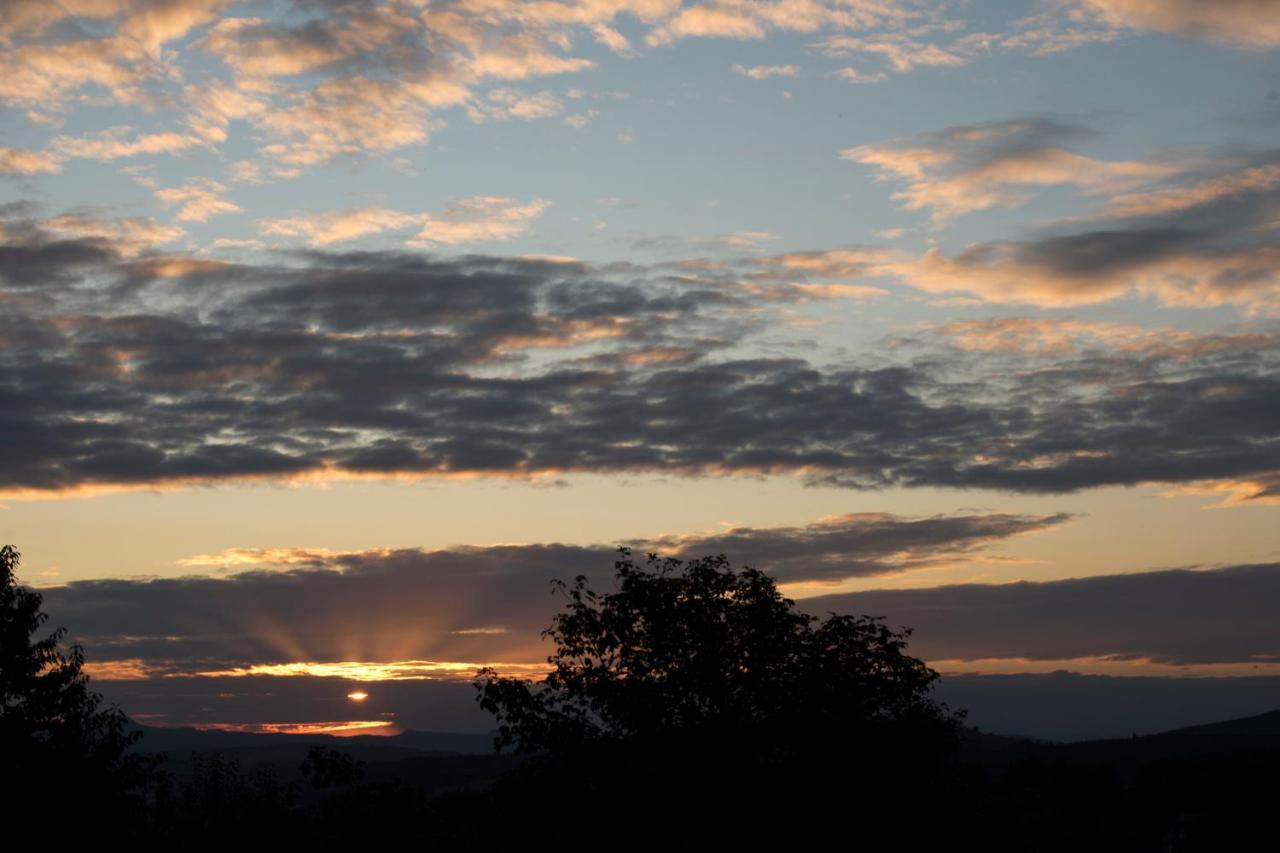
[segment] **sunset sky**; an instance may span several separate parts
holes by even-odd
[[[480,663],[533,674],[550,650],[538,636],[560,604],[548,581],[586,573],[607,589],[617,545],[687,557],[716,553],[771,571],[805,609],[878,614],[915,629],[911,650],[945,673],[1187,678],[1280,676],[1280,6],[1276,0],[776,0],[455,0],[279,0],[10,0],[0,7],[0,538],[23,551],[20,579],[43,590],[51,619],[84,644],[97,687],[147,724],[241,727],[484,728],[465,681]]]

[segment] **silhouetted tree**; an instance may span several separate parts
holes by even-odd
[[[583,575],[565,586],[568,604],[543,634],[556,642],[550,673],[538,684],[482,670],[476,681],[480,705],[498,717],[498,745],[541,756],[530,782],[512,802],[530,803],[530,792],[552,787],[596,808],[605,822],[647,802],[654,811],[629,825],[661,844],[727,839],[726,833],[757,839],[773,828],[752,819],[779,809],[855,808],[863,817],[862,839],[891,815],[941,793],[961,717],[929,698],[938,674],[905,651],[909,631],[894,631],[879,618],[831,614],[823,620],[798,611],[767,574],[748,568],[736,571],[723,555],[684,562],[651,554],[642,566],[621,548],[614,593],[592,591]],[[898,826],[894,830],[909,835],[927,827]]]
[[[364,776],[364,762],[356,760],[348,754],[335,749],[318,746],[312,746],[299,768],[300,775],[310,782],[311,786],[318,790],[343,786],[351,786],[361,781]]]
[[[18,585],[15,574],[21,556],[11,545],[0,547],[0,755],[3,761],[2,789],[6,811],[32,822],[43,817],[59,819],[57,839],[97,823],[97,831],[130,823],[139,804],[137,793],[148,779],[150,763],[127,750],[141,733],[129,730],[127,718],[118,707],[103,707],[101,695],[89,690],[81,647],[62,648],[63,627],[42,638],[33,638],[47,620],[40,594]]]

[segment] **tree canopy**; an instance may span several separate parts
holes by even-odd
[[[61,802],[74,802],[78,820],[122,820],[131,795],[147,778],[148,764],[128,750],[137,737],[120,708],[104,706],[101,695],[89,689],[81,646],[62,647],[66,629],[60,628],[41,638],[36,636],[47,620],[39,593],[19,585],[15,575],[21,556],[11,545],[0,546],[0,755],[4,756],[3,796],[8,807],[29,817],[60,809]]]
[[[929,787],[950,754],[962,718],[930,697],[938,673],[905,652],[910,631],[891,629],[882,618],[831,614],[822,619],[799,611],[766,573],[749,568],[735,569],[723,555],[685,561],[650,554],[642,565],[620,548],[613,592],[596,592],[583,575],[562,586],[568,604],[543,634],[556,643],[549,674],[539,683],[503,677],[491,669],[481,671],[476,682],[479,703],[498,718],[498,745],[538,756],[555,771],[557,786],[621,793],[658,785],[676,800],[754,802],[810,807],[834,795],[828,781],[833,767],[841,772],[840,796],[892,806],[904,786]],[[696,820],[706,812],[696,809],[683,817]]]

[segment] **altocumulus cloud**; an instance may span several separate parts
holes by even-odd
[[[250,126],[244,142],[257,148],[253,166],[264,179],[290,177],[338,158],[384,153],[424,144],[449,110],[459,110],[476,122],[496,118],[547,119],[564,109],[548,90],[531,92],[513,88],[526,82],[595,71],[608,53],[626,58],[703,38],[758,40],[776,34],[801,34],[826,56],[872,63],[872,68],[843,67],[836,73],[852,82],[874,82],[921,67],[956,67],[1000,51],[1043,56],[1114,39],[1127,29],[1153,30],[1205,38],[1245,49],[1273,48],[1279,39],[1270,0],[1140,2],[1136,0],[1058,0],[989,32],[989,22],[964,19],[964,4],[923,4],[909,0],[740,0],[704,3],[673,0],[550,0],[543,2],[450,0],[426,5],[392,1],[324,4],[321,16],[310,0],[275,3],[264,0],[120,0],[108,3],[50,3],[43,0],[9,0],[0,11],[0,103],[26,110],[37,124],[56,120],[82,103],[109,102],[130,119],[170,125],[150,132],[125,124],[56,136],[44,150],[0,148],[0,172],[31,174],[58,171],[67,159],[107,160],[150,154],[175,154],[225,145],[239,121]],[[795,74],[795,65],[737,67],[753,78]]]
[[[1167,349],[1131,347],[1050,358],[958,347],[943,334],[921,335],[922,353],[902,346],[896,363],[823,365],[796,358],[743,357],[741,344],[772,322],[774,305],[843,295],[839,288],[812,288],[805,277],[824,258],[797,254],[745,279],[716,264],[703,269],[466,256],[450,259],[394,252],[294,253],[277,264],[238,264],[143,249],[82,218],[77,236],[30,217],[30,208],[17,206],[0,235],[0,296],[8,304],[9,333],[0,349],[1,492],[14,495],[251,479],[474,476],[535,477],[581,472],[798,475],[813,483],[858,488],[904,485],[1065,492],[1104,485],[1250,483],[1265,498],[1280,466],[1279,345],[1274,330]],[[151,233],[134,222],[130,234]]]
[[[891,196],[909,209],[932,211],[935,225],[975,211],[1026,204],[1036,187],[1069,186],[1100,201],[1089,215],[1050,224],[1021,239],[976,243],[950,255],[936,248],[918,257],[884,255],[859,259],[859,274],[888,276],[930,293],[968,293],[990,302],[1057,307],[1097,303],[1135,295],[1178,307],[1237,306],[1249,313],[1273,315],[1280,311],[1280,281],[1275,272],[1280,251],[1273,224],[1280,213],[1280,150],[1218,152],[1193,163],[1168,160],[1097,160],[1066,146],[1088,139],[1093,132],[1085,126],[1031,117],[1002,122],[952,127],[903,139],[845,149],[840,156],[873,168],[879,180],[906,184]],[[809,266],[820,266],[821,253],[807,257]],[[774,261],[795,264],[804,258],[798,255]],[[839,253],[834,253],[828,268],[838,269]]]
[[[597,69],[600,50],[583,50],[592,42],[621,57],[637,55],[634,32],[652,49],[695,38],[760,39],[771,33],[858,33],[863,52],[887,56],[899,72],[952,54],[920,38],[949,32],[962,25],[916,3],[878,0],[809,0],[781,5],[763,0],[688,4],[672,0],[526,2],[453,0],[421,6],[396,2],[329,3],[319,17],[308,0],[280,3],[219,0],[124,0],[110,3],[51,4],[40,0],[11,0],[0,14],[0,102],[58,115],[86,97],[100,97],[123,109],[177,117],[176,128],[147,133],[125,125],[56,138],[46,151],[0,151],[0,169],[23,174],[56,171],[65,159],[110,159],[223,145],[235,120],[250,123],[266,175],[289,176],[344,156],[386,152],[425,143],[441,112],[460,108],[475,121],[502,118],[542,119],[560,114],[562,108],[550,92],[522,92],[509,87],[523,82]]]

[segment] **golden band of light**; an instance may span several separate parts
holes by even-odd
[[[481,667],[491,667],[503,676],[514,677],[540,678],[550,670],[546,663],[489,663],[415,660],[392,662],[305,662],[262,664],[218,670],[196,672],[189,675],[204,677],[234,677],[257,676],[293,677],[304,676],[338,678],[362,682],[414,680],[440,680],[469,681]]]
[[[349,721],[305,722],[282,722],[251,724],[231,723],[201,723],[191,724],[191,728],[204,731],[210,730],[245,733],[268,734],[329,735],[337,736],[372,735],[390,736],[399,733],[392,721],[353,720]]]

